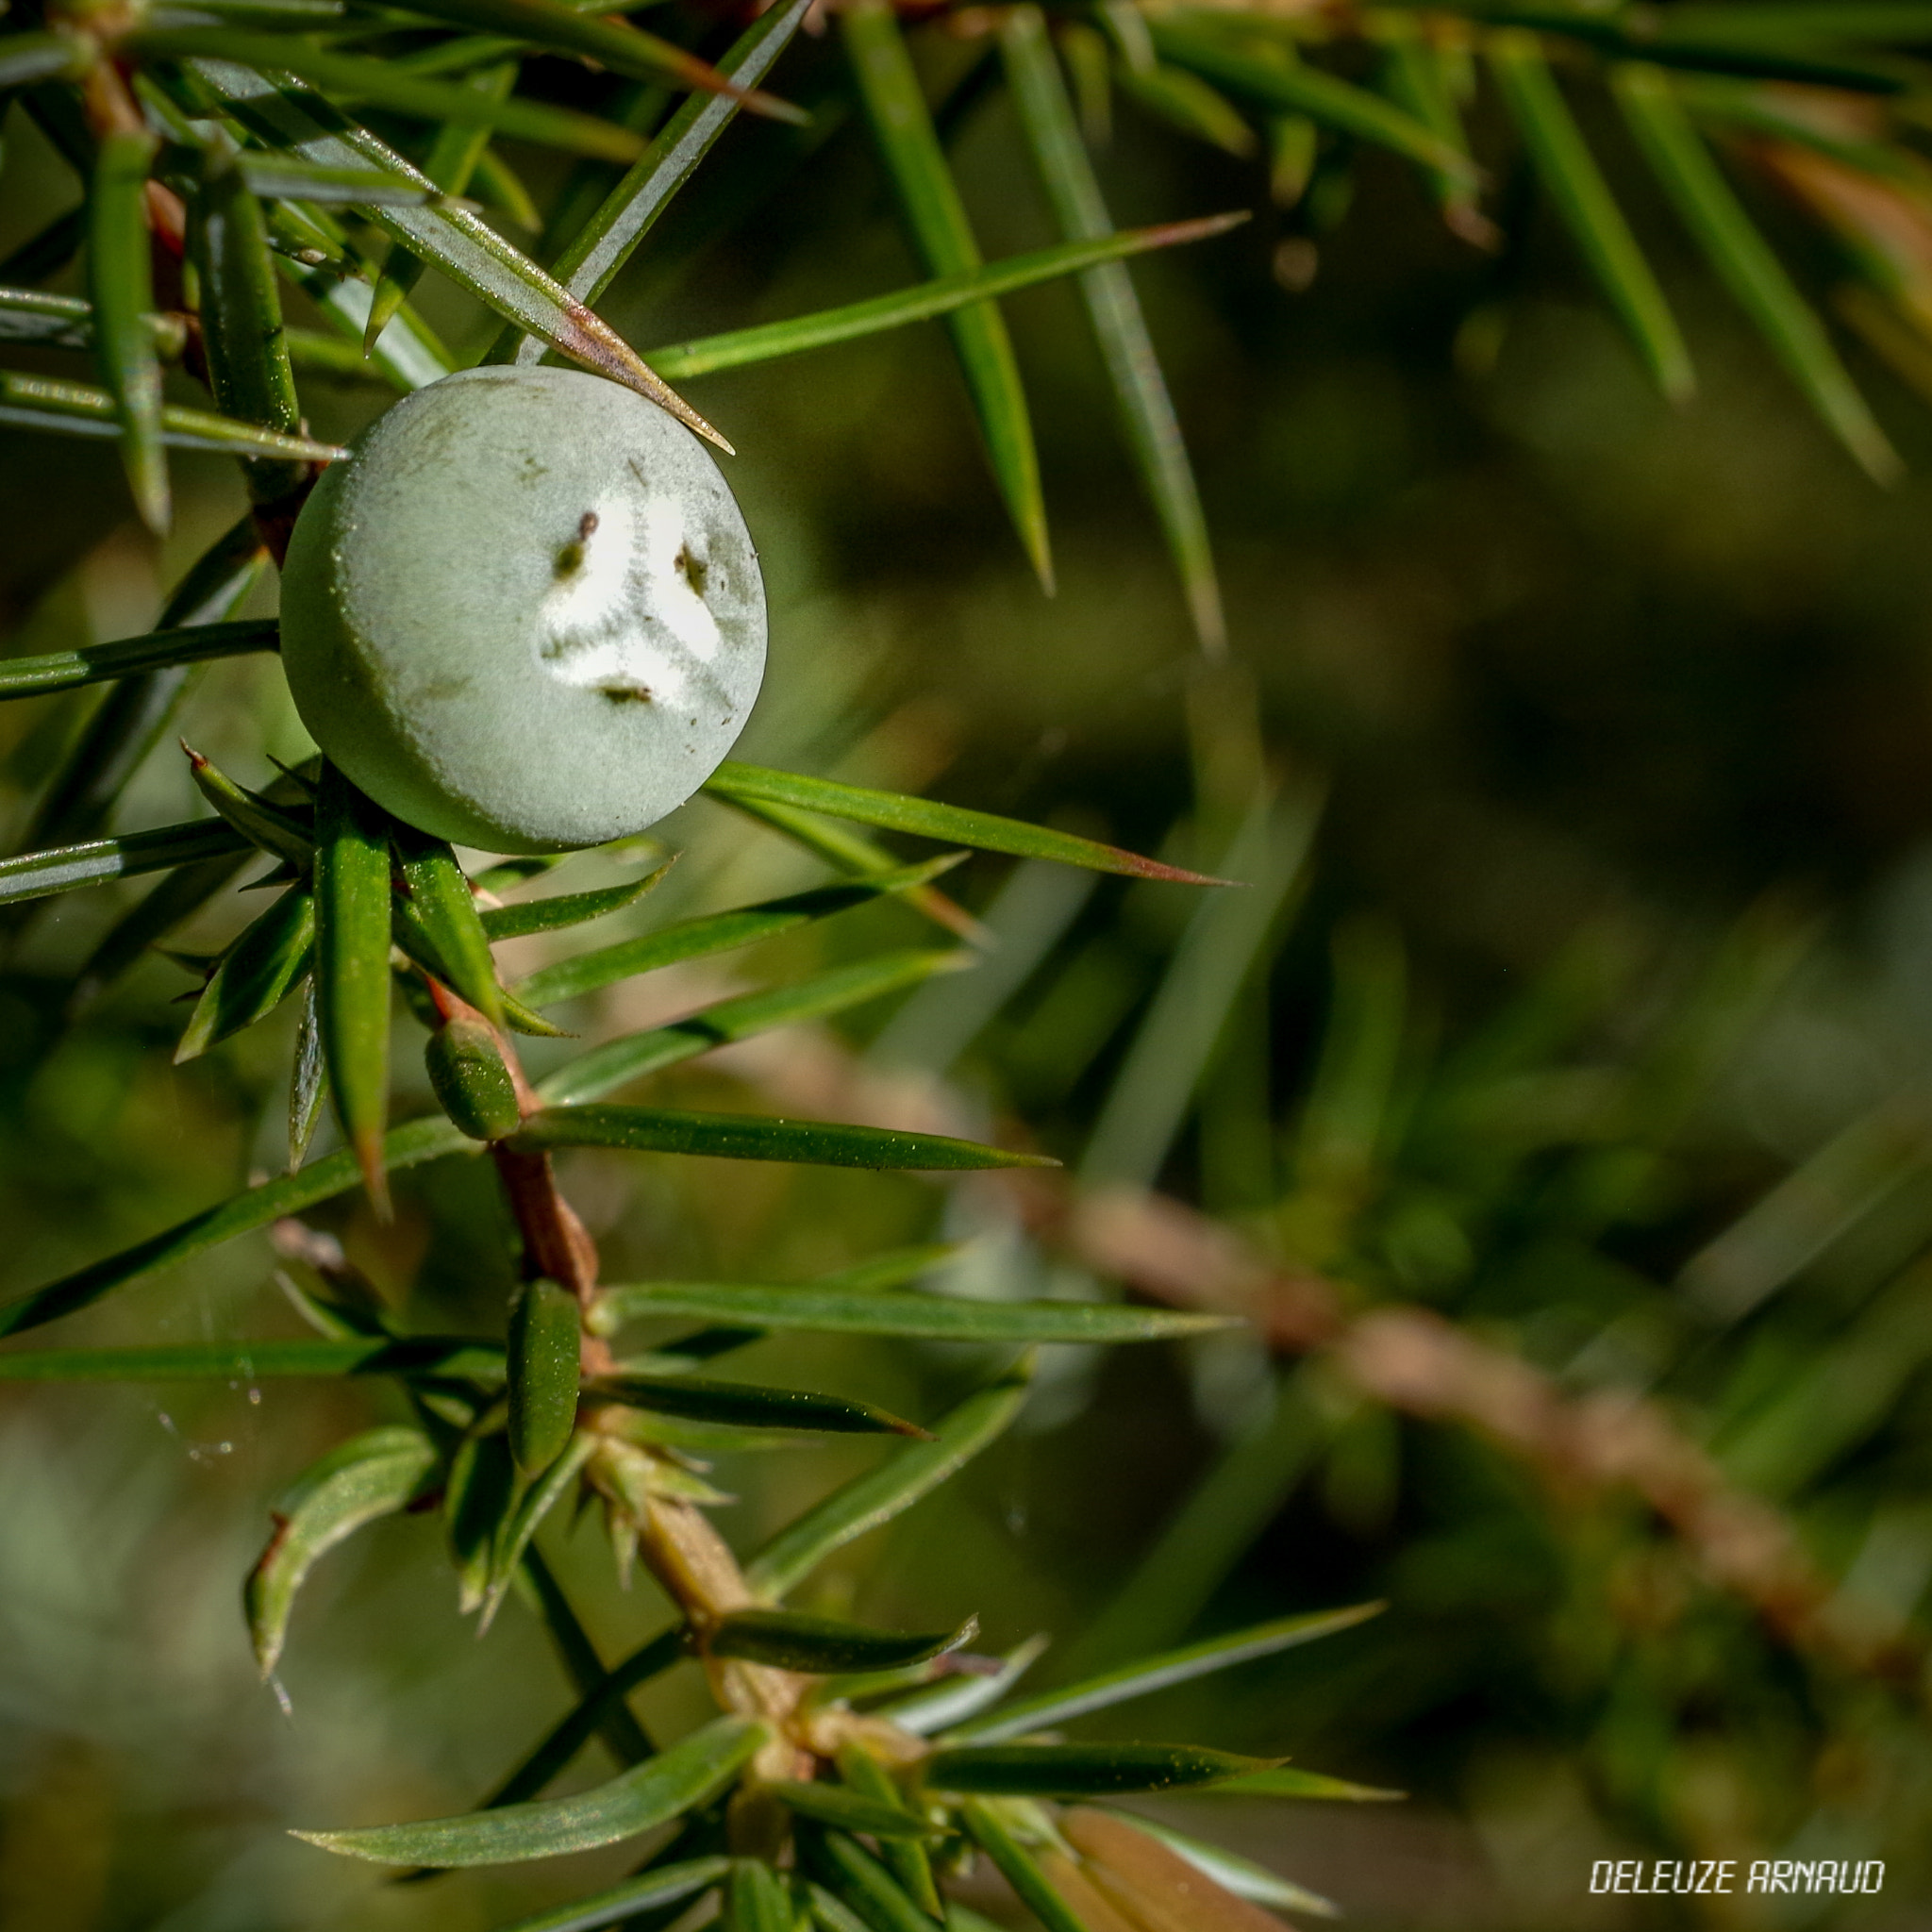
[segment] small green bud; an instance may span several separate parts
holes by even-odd
[[[510,1308],[508,1341],[508,1440],[515,1462],[527,1474],[548,1467],[565,1448],[575,1424],[579,1374],[579,1324],[577,1300],[556,1282],[541,1279],[525,1284]]]
[[[515,1087],[492,1029],[481,1021],[458,1017],[436,1028],[425,1045],[425,1061],[434,1093],[451,1121],[467,1136],[484,1141],[502,1140],[516,1132],[522,1121]]]
[[[393,816],[440,838],[496,852],[543,852],[596,844],[641,831],[687,801],[724,758],[744,725],[763,675],[766,624],[761,572],[744,522],[718,466],[696,438],[641,395],[576,369],[492,366],[462,371],[398,401],[325,474],[295,524],[281,584],[281,656],[298,713],[328,758]]]

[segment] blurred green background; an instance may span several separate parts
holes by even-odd
[[[990,1647],[1054,1632],[1042,1676],[1243,1621],[1379,1596],[1387,1614],[1347,1635],[1135,1708],[1117,1734],[1198,1738],[1410,1792],[1404,1806],[1184,1808],[1377,1929],[1926,1924],[1926,1598],[1932,1544],[1932,438],[1923,404],[1853,355],[1912,476],[1883,491],[1852,468],[1633,184],[1630,203],[1690,333],[1703,389],[1685,408],[1658,401],[1547,212],[1530,205],[1500,262],[1451,237],[1410,175],[1367,157],[1343,223],[1279,213],[1135,269],[1202,479],[1229,609],[1232,664],[1202,664],[1071,290],[1047,287],[1008,302],[1041,438],[1060,584],[1042,597],[1004,523],[942,337],[930,327],[689,387],[742,453],[730,469],[768,571],[773,662],[745,756],[1063,824],[1262,882],[1243,901],[974,861],[955,878],[1005,941],[991,965],[840,1031],[766,1041],[666,1080],[670,1096],[950,1122],[1056,1153],[1093,1190],[1158,1186],[1238,1241],[1250,1305],[1325,1293],[1338,1330],[1052,1359],[1025,1424],[936,1500],[839,1558],[823,1600],[911,1629],[976,1609]],[[326,1559],[302,1599],[277,1693],[256,1683],[237,1598],[276,1491],[333,1440],[393,1412],[381,1388],[0,1390],[0,1924],[54,1932],[484,1927],[624,1866],[621,1853],[399,1888],[288,1840],[279,1829],[468,1807],[562,1709],[565,1690],[534,1620],[514,1608],[477,1644],[425,1522],[387,1522]],[[62,1030],[75,968],[126,899],[74,893],[10,925],[0,991],[0,1273],[14,1294],[210,1202],[277,1158],[288,1040],[275,1024],[175,1071],[182,969],[155,956]],[[953,1284],[984,1294],[1104,1291],[1104,1241],[994,1186],[584,1155],[566,1171],[610,1274],[793,1279],[903,1241],[965,1240]],[[823,45],[788,56],[789,91],[830,102],[814,137],[740,126],[603,308],[640,347],[863,295],[917,275]],[[0,612],[10,655],[134,634],[243,499],[220,460],[179,457],[177,533],[158,547],[134,523],[112,449],[0,430]],[[486,1175],[459,1162],[407,1175],[392,1227],[343,1207],[316,1218],[413,1321],[491,1326],[508,1277]],[[251,1239],[68,1324],[72,1341],[292,1332],[267,1242]],[[1630,1857],[1885,1859],[1880,1897],[1645,1901],[1590,1896],[1591,1861]],[[1123,225],[1257,203],[1257,173],[1122,107],[1102,171]],[[686,858],[636,920],[741,902],[820,875],[779,841],[699,803],[659,830]],[[953,1350],[783,1342],[747,1369],[931,1415],[990,1365]],[[247,783],[307,748],[272,663],[239,660],[199,678],[180,729]],[[950,125],[954,158],[990,257],[1054,239],[1002,101],[966,102]],[[720,1465],[733,1540],[754,1540],[871,1452],[821,1447]],[[12,844],[93,696],[0,709],[0,791]],[[622,1596],[591,1527],[547,1543],[608,1657],[661,1621],[648,1583]],[[0,187],[0,255],[75,198],[66,168],[15,111]],[[583,1032],[641,1024],[755,978],[774,954],[653,978],[578,1011]],[[125,826],[193,815],[184,762],[158,753],[127,799]],[[379,388],[304,378],[316,432],[342,438],[382,406]],[[813,933],[807,949],[919,936],[896,906]],[[460,350],[491,331],[430,279],[423,307]],[[241,922],[231,896],[178,943],[204,951]],[[674,1675],[641,1702],[674,1722],[697,1693]],[[544,193],[555,163],[508,150]],[[941,42],[936,85],[974,51]]]

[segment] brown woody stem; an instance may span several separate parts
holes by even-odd
[[[756,1602],[730,1547],[696,1507],[681,1499],[655,1496],[636,1520],[639,1554],[702,1641],[722,1617]],[[525,1152],[497,1141],[490,1149],[523,1239],[525,1277],[552,1279],[568,1288],[587,1308],[598,1287],[599,1260],[593,1241],[560,1191],[548,1152]],[[807,1680],[770,1668],[706,1658],[714,1691],[725,1707],[782,1724],[795,1712]],[[481,1013],[428,974],[424,974],[433,1001],[444,1023],[458,1017],[488,1024]],[[498,1043],[525,1117],[541,1108],[510,1041],[499,1032]],[[585,1334],[583,1344],[586,1374],[608,1373],[612,1365],[608,1342]],[[769,1776],[800,1775],[795,1746],[782,1741],[773,1747]]]

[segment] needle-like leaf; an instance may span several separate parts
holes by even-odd
[[[926,1430],[875,1407],[854,1400],[797,1390],[723,1382],[689,1375],[657,1376],[623,1373],[598,1376],[586,1391],[641,1410],[738,1427],[837,1433],[889,1434],[930,1439]]]
[[[1269,938],[1303,889],[1322,802],[1319,791],[1310,786],[1275,800],[1257,799],[1222,861],[1229,871],[1254,883],[1251,891],[1205,895],[1194,903],[1189,923],[1091,1131],[1080,1178],[1088,1186],[1136,1189],[1152,1186],[1228,1025],[1228,1016],[1268,948]]]
[[[1607,299],[1624,323],[1661,391],[1674,401],[1688,399],[1695,385],[1689,351],[1663,294],[1549,69],[1536,34],[1523,29],[1506,29],[1490,36],[1484,44],[1503,98],[1545,186]]]
[[[1058,1164],[1043,1157],[1008,1151],[954,1138],[831,1122],[800,1121],[608,1104],[548,1108],[527,1118],[512,1144],[528,1151],[583,1146],[869,1169],[946,1172]]]
[[[849,1794],[901,1822],[896,1826],[844,1824],[845,1830],[871,1830],[878,1843],[881,1858],[906,1893],[932,1919],[943,1922],[944,1907],[936,1884],[927,1847],[916,1840],[931,1832],[930,1821],[912,1807],[888,1769],[863,1744],[852,1740],[838,1751],[836,1762]]]
[[[481,66],[497,64],[507,57],[523,51],[523,42],[498,34],[460,34],[422,42],[397,57],[398,64],[423,74],[469,73]]]
[[[353,1150],[342,1147],[290,1175],[262,1183],[103,1260],[77,1271],[28,1295],[0,1307],[0,1334],[10,1334],[40,1325],[88,1306],[125,1284],[192,1258],[226,1241],[348,1191],[358,1183],[358,1172]],[[391,1130],[383,1142],[383,1165],[391,1173],[452,1154],[479,1152],[481,1146],[439,1114]],[[225,826],[217,828],[228,839],[235,837]]]
[[[92,304],[82,297],[28,288],[0,287],[0,341],[31,343],[48,347],[91,348],[94,340]],[[144,319],[161,357],[171,358],[180,354],[185,341],[185,327],[177,317],[150,313]]]
[[[332,765],[324,765],[317,800],[314,885],[316,907],[316,972],[319,1024],[331,1096],[373,1203],[386,1216],[389,1202],[384,1165],[384,1124],[388,1108],[388,1062],[390,1029],[391,859],[386,817]]]
[[[520,1574],[537,1612],[541,1616],[561,1663],[580,1695],[588,1695],[608,1680],[599,1652],[567,1595],[539,1552],[528,1547],[521,1558]],[[620,1697],[604,1712],[598,1727],[614,1758],[622,1765],[637,1765],[656,1754],[657,1745]]]
[[[611,1042],[574,1060],[543,1082],[539,1091],[547,1099],[593,1099],[648,1073],[782,1024],[829,1013],[908,985],[958,956],[926,952],[891,956],[808,978],[796,984],[720,1002],[678,1023]],[[355,1186],[358,1174],[352,1151],[341,1148],[291,1174],[261,1184],[133,1245],[0,1307],[0,1335],[24,1331],[85,1307],[119,1287],[191,1259],[212,1247],[343,1193]],[[384,1167],[392,1173],[454,1154],[476,1154],[481,1145],[439,1114],[391,1130],[383,1144]],[[246,849],[226,826],[185,828],[219,834],[229,853]]]
[[[843,875],[858,878],[895,871],[897,858],[874,841],[851,828],[782,805],[739,799],[727,800],[741,814],[773,829],[797,846],[826,861]],[[906,904],[946,930],[975,943],[984,943],[985,930],[973,915],[935,886],[921,886],[906,893]]]
[[[499,1932],[595,1932],[598,1928],[635,1919],[642,1925],[656,1923],[650,1915],[664,1907],[691,1901],[733,1872],[733,1861],[724,1857],[711,1857],[654,1868],[609,1890],[523,1919],[499,1928]]]
[[[1184,588],[1198,641],[1210,657],[1224,653],[1226,640],[1222,602],[1199,494],[1176,417],[1128,271],[1119,262],[1089,268],[1080,277],[1081,292],[1138,470],[1155,508]],[[1020,122],[1058,225],[1070,241],[1095,242],[1114,227],[1094,175],[1048,37],[1043,13],[1030,3],[1009,10],[1001,26],[1001,45]]]
[[[906,1698],[876,1707],[873,1714],[885,1717],[899,1727],[920,1736],[933,1736],[997,1703],[1046,1651],[1049,1639],[1038,1634],[1000,1658],[997,1670],[987,1675],[954,1674]]]
[[[600,1098],[646,1075],[725,1044],[782,1025],[827,1016],[917,984],[934,974],[957,970],[973,963],[971,954],[918,949],[884,954],[790,984],[716,1003],[676,1023],[626,1036],[590,1050],[538,1082],[538,1094],[553,1107]]]
[[[326,344],[332,353],[346,349],[357,373],[377,375],[403,391],[424,387],[450,372],[454,360],[412,307],[406,302],[379,338],[365,362],[362,349],[373,295],[372,286],[331,257],[316,260],[277,253],[277,271],[310,296],[340,341],[317,336],[312,341]],[[292,332],[291,338],[291,360],[302,362],[307,332]],[[319,222],[329,220],[323,208],[310,203],[305,212]],[[286,218],[294,204],[278,202],[273,214]],[[325,234],[340,234],[332,223]]]
[[[587,1791],[562,1799],[536,1802],[417,1824],[291,1834],[327,1850],[385,1864],[458,1867],[503,1864],[580,1851],[638,1836],[704,1802],[727,1783],[771,1736],[762,1723],[724,1715],[638,1767]]]
[[[1031,1384],[1031,1359],[968,1397],[935,1426],[933,1442],[908,1446],[881,1466],[841,1486],[776,1535],[745,1569],[746,1583],[765,1600],[780,1600],[837,1549],[896,1517],[946,1481],[1003,1433],[1017,1414]]]
[[[874,138],[918,254],[930,275],[956,275],[981,266],[980,252],[928,111],[896,18],[887,0],[858,0],[837,15]],[[1019,368],[1004,319],[990,300],[954,310],[947,325],[1001,493],[1041,583],[1051,590],[1053,573],[1036,448]]]
[[[314,1463],[271,1507],[274,1534],[244,1585],[244,1606],[258,1668],[265,1678],[273,1672],[280,1657],[294,1599],[311,1565],[322,1554],[366,1524],[404,1508],[436,1460],[435,1448],[420,1431],[405,1427],[381,1427],[350,1438]]]
[[[589,305],[597,301],[675,195],[737,113],[739,99],[732,94],[693,94],[675,114],[646,152],[570,242],[555,264],[553,274],[576,300]],[[754,22],[720,62],[717,72],[738,88],[755,88],[769,71],[809,10],[811,0],[781,0]],[[516,342],[514,360],[535,362],[544,351],[541,341],[525,337]],[[509,359],[511,352],[507,340],[491,353],[498,359]]]
[[[704,1363],[761,1339],[765,1330],[728,1325],[711,1325],[666,1341],[642,1356],[626,1356],[619,1366],[623,1372],[664,1375],[686,1375]],[[850,1268],[814,1278],[811,1286],[851,1292],[878,1292],[905,1285],[958,1251],[954,1245],[926,1244],[887,1252]]]
[[[0,1351],[0,1381],[97,1381],[253,1380],[264,1378],[328,1378],[350,1375],[425,1375],[498,1380],[503,1375],[503,1351],[497,1344],[450,1337],[416,1337],[398,1340],[380,1335],[325,1341],[270,1341],[136,1348]]]
[[[1048,1932],[1091,1932],[1048,1879],[1036,1859],[992,1807],[971,1800],[959,1809],[966,1830]]]
[[[105,389],[13,371],[0,371],[0,422],[54,433],[91,437],[119,437],[122,424],[114,397]],[[242,457],[280,458],[309,462],[331,462],[346,455],[344,449],[306,437],[285,436],[207,410],[164,404],[159,410],[159,441],[169,446]]]
[[[1300,114],[1469,182],[1475,179],[1470,158],[1441,141],[1428,127],[1382,98],[1304,62],[1264,58],[1239,38],[1239,21],[1223,22],[1203,11],[1161,17],[1148,23],[1154,44],[1164,58],[1283,113]]]
[[[136,638],[39,656],[0,660],[0,699],[43,695],[103,680],[132,676],[155,670],[279,648],[279,626],[273,618],[166,627]]]
[[[1243,1774],[1209,1787],[1216,1795],[1374,1802],[1401,1800],[1406,1794],[1397,1790],[1368,1787],[1288,1766],[1281,1766]]]
[[[561,929],[588,923],[629,907],[656,888],[668,876],[675,860],[669,860],[634,881],[623,885],[578,893],[558,895],[486,908],[480,913],[485,938],[491,941]]]
[[[1143,69],[1124,62],[1115,76],[1121,91],[1149,113],[1240,159],[1255,155],[1259,142],[1246,118],[1216,88],[1186,69],[1157,62]]]
[[[301,409],[286,348],[278,287],[262,210],[225,139],[206,152],[199,187],[192,205],[190,249],[200,275],[202,333],[209,383],[222,413],[286,436],[301,434]],[[251,500],[264,506],[283,503],[310,475],[307,464],[287,460],[244,459],[243,472]]]
[[[141,517],[158,535],[166,533],[171,516],[168,473],[162,442],[161,370],[147,318],[154,306],[145,189],[158,143],[146,130],[114,130],[100,141],[92,185],[88,253],[89,291],[94,312],[94,352],[97,370],[115,408],[125,470]]]
[[[588,114],[515,96],[497,99],[458,83],[415,75],[391,63],[319,48],[300,39],[220,26],[142,28],[127,38],[142,53],[165,58],[245,63],[251,67],[273,68],[309,83],[331,99],[357,100],[431,123],[477,126],[564,151],[625,162],[635,158],[643,144],[635,134]]]
[[[725,760],[706,783],[706,791],[723,799],[775,803],[899,832],[1024,858],[1042,858],[1102,872],[1184,884],[1217,885],[1229,883],[1153,860],[1115,847],[992,814],[909,796]]]
[[[841,1898],[818,1883],[807,1881],[802,1890],[809,1910],[809,1925],[819,1928],[819,1932],[877,1932],[877,1928],[857,1912]],[[960,1908],[956,1906],[948,1921],[949,1927],[957,1925]],[[985,1932],[992,1932],[989,1923]]]
[[[1901,462],[1840,358],[1823,321],[1801,294],[1745,210],[1675,97],[1671,80],[1659,67],[1629,62],[1613,71],[1613,87],[1628,124],[1657,177],[1716,271],[1824,422],[1869,475],[1880,482],[1893,482],[1903,474]]]
[[[576,1486],[578,1475],[597,1442],[587,1431],[571,1437],[562,1453],[530,1480],[518,1496],[514,1507],[501,1523],[492,1544],[479,1608],[478,1636],[488,1631],[527,1554],[538,1528],[551,1512]]]
[[[193,16],[208,15],[300,32],[321,31],[344,27],[349,10],[343,0],[169,0],[152,9],[155,14],[169,16],[178,12]]]
[[[266,853],[280,859],[295,871],[306,871],[312,862],[314,843],[312,813],[285,809],[231,780],[201,754],[183,744],[197,790],[229,825]]]
[[[506,1016],[489,935],[468,881],[446,842],[392,819],[390,829],[409,906],[451,977],[451,987],[495,1025],[502,1027]]]
[[[493,147],[486,146],[476,159],[474,180],[476,198],[527,232],[535,233],[542,226],[542,218],[523,180]]]
[[[396,947],[425,974],[448,988],[455,985],[458,976],[432,940],[413,900],[398,892],[392,901],[393,937]],[[500,991],[506,1024],[510,1030],[537,1037],[567,1037],[567,1030],[555,1025],[509,992]],[[408,974],[397,975],[406,991],[422,995],[425,1003],[418,1008],[425,1024],[434,1024],[433,1011],[420,987]]]
[[[1923,184],[1923,164],[1915,153],[1884,138],[1874,138],[1868,130],[1855,130],[1837,116],[1820,119],[1818,102],[1805,95],[1729,76],[1678,73],[1672,75],[1672,89],[1678,101],[1697,121],[1803,146],[1852,167],[1905,184]]]
[[[579,1703],[547,1735],[490,1798],[485,1808],[495,1808],[535,1796],[564,1769],[610,1715],[622,1707],[628,1691],[673,1667],[691,1654],[682,1623],[654,1638],[581,1691]]]
[[[320,374],[347,381],[380,385],[405,394],[411,385],[398,379],[387,358],[365,358],[358,347],[343,336],[299,328],[288,329],[285,339],[292,368],[299,373]]]
[[[220,856],[175,868],[108,929],[75,976],[69,1005],[77,1011],[132,966],[172,930],[205,906],[258,854],[245,842]]]
[[[409,0],[407,10],[467,28],[501,35],[530,45],[588,58],[609,71],[644,79],[667,79],[677,86],[724,95],[739,105],[768,117],[795,123],[805,118],[796,108],[741,85],[681,47],[591,8],[558,5],[555,0]]]
[[[1102,209],[1098,234],[998,261],[834,309],[652,350],[649,360],[669,379],[680,379],[821,348],[951,313],[983,299],[1074,274],[1091,275],[1096,264],[1116,263],[1121,258],[1224,234],[1248,218],[1241,211],[1114,233]]]
[[[941,1747],[923,1762],[923,1779],[934,1790],[989,1795],[1111,1795],[1205,1787],[1232,1778],[1274,1771],[1279,1763],[1198,1746],[1134,1743],[1010,1743]]]
[[[264,198],[299,200],[317,205],[422,207],[440,204],[445,197],[439,188],[374,166],[332,167],[254,150],[241,150],[233,161],[251,192]]]
[[[423,165],[423,172],[438,188],[452,196],[462,196],[490,140],[489,128],[450,122],[440,128]],[[423,259],[399,242],[393,244],[374,290],[363,339],[366,353],[407,300],[425,269]],[[520,74],[516,61],[500,61],[466,75],[461,85],[500,102],[513,91]]]
[[[608,1287],[596,1303],[591,1324],[603,1333],[647,1315],[677,1315],[760,1327],[981,1342],[1126,1343],[1165,1339],[1236,1325],[1233,1317],[1091,1302],[980,1301],[916,1293],[854,1294],[824,1289],[726,1283],[650,1283]]]
[[[801,1826],[795,1837],[801,1866],[841,1899],[873,1932],[933,1932],[933,1922],[900,1886],[890,1871],[843,1830]]]
[[[0,904],[9,903],[247,852],[250,844],[221,820],[210,820],[168,826],[150,831],[97,840],[0,859]]]
[[[9,92],[47,81],[79,77],[98,57],[98,48],[82,35],[69,32],[20,32],[8,35],[0,43],[0,88]]]
[[[455,1451],[446,1482],[442,1514],[457,1575],[458,1612],[466,1617],[481,1606],[490,1584],[492,1555],[504,1535],[517,1501],[517,1474],[505,1432],[494,1430],[486,1434],[468,1433]]]
[[[86,210],[84,207],[70,209],[50,221],[0,261],[0,282],[36,283],[58,272],[75,256],[86,235]]]
[[[175,1056],[177,1064],[194,1058],[211,1046],[268,1016],[308,974],[313,959],[314,895],[304,886],[291,887],[252,923],[223,955],[205,987]]]
[[[1105,1674],[1035,1697],[983,1717],[956,1725],[946,1733],[947,1741],[992,1742],[1056,1728],[1073,1718],[1337,1633],[1379,1613],[1384,1605],[1374,1603],[1343,1609],[1289,1617],[1133,1663]]]
[[[709,1653],[794,1672],[822,1674],[891,1669],[936,1657],[969,1641],[978,1627],[974,1619],[954,1631],[921,1634],[888,1632],[833,1620],[776,1609],[749,1609],[731,1613],[719,1620],[704,1640]]]
[[[568,358],[636,390],[713,441],[724,440],[656,375],[613,329],[480,220],[458,208],[441,206],[423,208],[371,208],[369,216],[387,233],[430,261],[506,319],[550,344]],[[366,129],[352,124],[287,74],[258,73],[229,58],[199,58],[189,64],[232,116],[272,145],[322,164],[343,167],[371,164],[425,183],[426,178]],[[603,141],[613,131],[626,142],[625,156],[635,153],[635,137],[596,122]],[[481,96],[452,86],[460,105],[491,107]],[[366,303],[357,326],[366,325]],[[458,118],[439,112],[440,122]]]
[[[683,921],[634,939],[583,953],[529,975],[513,988],[518,999],[534,1007],[551,1006],[669,964],[741,947],[924,884],[958,863],[959,855],[949,855],[937,860],[723,912]]]
[[[1612,57],[1645,59],[1671,66],[1882,95],[1908,92],[1918,82],[1918,69],[1895,57],[1862,58],[1843,44],[1854,12],[1853,0],[1837,0],[1828,11],[1846,25],[1836,31],[1812,29],[1814,48],[1795,47],[1783,35],[1733,30],[1734,14],[1748,24],[1758,9],[1696,5],[1672,8],[1656,21],[1553,8],[1483,8],[1491,16],[1514,17],[1541,31],[1576,41]],[[1798,6],[1771,9],[1791,14],[1790,27],[1802,28],[1808,9]]]
[[[721,1921],[727,1932],[796,1932],[792,1904],[784,1880],[771,1865],[759,1857],[741,1857],[732,1862]]]
[[[34,847],[61,843],[96,832],[163,733],[188,688],[206,646],[210,657],[246,648],[242,635],[224,632],[224,625],[245,601],[268,561],[252,516],[243,516],[192,565],[164,605],[155,635],[98,648],[108,654],[128,653],[117,662],[124,667],[159,636],[173,634],[192,656],[175,655],[168,663],[106,673],[121,679],[93,711],[42,794],[24,842]],[[247,627],[265,641],[273,625],[258,623]]]
[[[1376,35],[1384,49],[1383,87],[1396,102],[1448,146],[1466,156],[1470,150],[1450,72],[1450,56],[1419,18],[1392,9],[1376,17]],[[1459,176],[1441,170],[1430,170],[1434,191],[1448,225],[1463,239],[1489,250],[1500,246],[1501,233],[1477,206],[1473,167]]]

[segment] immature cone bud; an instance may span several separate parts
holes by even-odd
[[[566,1447],[575,1425],[579,1377],[579,1311],[575,1298],[555,1282],[541,1279],[525,1284],[512,1306],[508,1324],[507,1364],[508,1405],[508,1434],[514,1460],[527,1474],[547,1468]]]
[[[639,832],[685,802],[721,762],[742,728],[762,678],[766,627],[761,575],[745,524],[717,465],[696,438],[641,395],[578,370],[487,366],[458,373],[397,402],[323,476],[296,522],[282,579],[282,653],[290,688],[302,720],[330,759],[395,817],[441,838],[494,851],[543,852],[594,844]]]
[[[522,1118],[514,1084],[492,1028],[479,1020],[457,1018],[432,1031],[425,1045],[425,1065],[434,1094],[454,1124],[472,1139],[488,1141],[502,1140],[517,1131]]]

